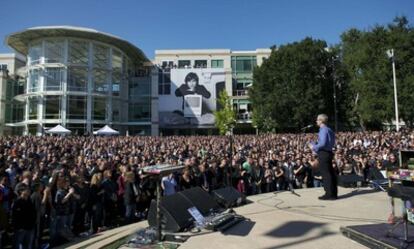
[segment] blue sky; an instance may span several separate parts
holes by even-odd
[[[68,25],[88,27],[116,35],[132,43],[143,50],[149,58],[153,58],[155,49],[165,49],[228,48],[233,50],[263,48],[300,40],[308,36],[325,40],[331,45],[339,42],[341,33],[351,28],[367,29],[377,24],[386,24],[392,21],[396,15],[406,15],[412,24],[414,21],[414,0],[294,0],[157,0],[1,0],[0,31],[0,38],[4,41],[5,36],[11,33],[35,26],[54,25]],[[3,41],[0,45],[0,53],[12,51]]]

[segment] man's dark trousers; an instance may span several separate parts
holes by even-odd
[[[323,151],[319,151],[318,153],[320,172],[321,172],[324,189],[327,197],[336,198],[337,198],[337,177],[332,165],[333,156],[333,152]]]

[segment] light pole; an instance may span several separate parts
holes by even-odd
[[[337,83],[336,70],[336,65],[337,57],[335,56],[334,55],[332,63],[333,77],[333,90],[334,108],[334,118],[335,122],[334,124],[335,132],[337,132],[338,128],[338,121],[337,100],[337,96],[336,87]]]
[[[395,111],[395,116],[396,130],[398,133],[399,129],[399,118],[398,107],[397,88],[396,75],[395,64],[394,53],[394,49],[391,49],[387,50],[387,55],[392,61],[393,79],[394,93]]]

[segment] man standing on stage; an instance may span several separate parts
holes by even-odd
[[[328,118],[326,114],[321,114],[317,116],[316,124],[320,127],[318,137],[318,143],[310,143],[309,146],[318,156],[320,172],[321,172],[323,185],[325,191],[325,195],[319,197],[320,200],[333,200],[337,199],[337,177],[334,170],[332,163],[333,157],[333,149],[335,142],[335,134],[327,125]]]

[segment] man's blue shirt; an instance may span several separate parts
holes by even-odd
[[[320,128],[318,135],[318,141],[315,145],[315,143],[311,144],[313,145],[312,148],[314,152],[324,151],[328,151],[332,152],[335,142],[335,136],[334,132],[327,126],[325,125],[321,127]]]

